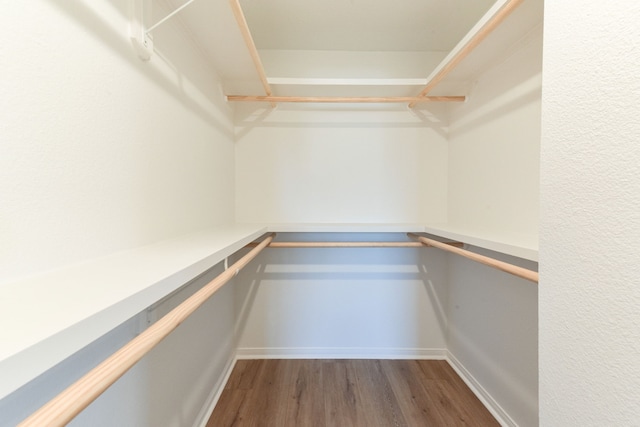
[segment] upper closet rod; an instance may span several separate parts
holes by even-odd
[[[475,33],[471,36],[467,35],[468,40],[463,39],[454,49],[441,66],[432,73],[424,89],[419,93],[418,97],[424,97],[441,81],[474,49],[496,28],[510,15],[513,10],[523,2],[523,0],[504,0],[504,4],[492,12],[488,12],[494,14],[478,29],[473,29],[470,31]],[[409,104],[410,109],[418,103],[414,101]]]
[[[253,96],[231,95],[226,96],[228,102],[260,102],[283,103],[402,103],[413,102],[417,103],[438,102],[465,102],[465,96],[440,96],[418,97],[324,97],[283,96]]]
[[[18,425],[18,427],[62,427],[66,425],[98,397],[185,320],[262,251],[273,240],[275,233],[269,235],[252,250],[206,285],[121,348]]]
[[[466,250],[451,246],[441,242],[411,233],[406,234],[411,238],[420,242],[425,245],[434,247],[457,254],[475,261],[500,270],[536,283],[538,283],[540,273],[530,270],[501,261]]]
[[[232,9],[238,25],[244,39],[257,72],[259,76],[265,92],[267,96],[272,96],[272,91],[270,85],[267,80],[267,77],[256,46],[248,26],[244,13],[238,0],[229,0]],[[276,107],[274,103],[271,103],[272,107]]]

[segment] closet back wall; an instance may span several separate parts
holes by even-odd
[[[296,106],[279,105],[275,110],[239,108],[236,119],[236,218],[238,222],[264,223],[405,223],[446,222],[447,162],[446,122],[426,111],[411,114],[404,106],[391,109],[358,111],[326,108],[309,110]]]
[[[270,248],[261,254],[258,261],[240,272],[236,280],[236,308],[240,321],[238,357],[359,358],[445,358],[445,347],[447,290],[446,285],[446,254],[436,249],[416,248],[312,248],[282,249]],[[401,233],[278,233],[278,239],[284,241],[399,241],[407,238]]]

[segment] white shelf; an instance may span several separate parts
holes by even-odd
[[[428,225],[422,228],[426,233],[465,243],[470,245],[479,247],[533,261],[538,261],[538,247],[536,239],[530,236],[519,234],[504,234],[498,235],[484,231],[466,229],[459,227],[448,225]]]
[[[0,399],[124,322],[267,232],[330,233],[394,233],[423,232],[530,260],[537,260],[536,244],[524,244],[516,239],[498,239],[448,226],[426,226],[414,223],[382,224],[296,223],[292,224],[236,224],[118,253],[6,285],[0,287],[0,325],[20,325],[14,328],[3,327],[0,332]]]
[[[472,230],[445,224],[429,225],[410,223],[362,224],[326,223],[284,223],[264,225],[269,232],[326,233],[426,233],[444,238],[463,242],[470,245],[479,247],[537,262],[538,258],[537,241],[530,236],[519,234],[497,234],[479,230]]]
[[[0,324],[4,325],[0,332],[0,399],[167,295],[265,233],[266,227],[252,225],[233,225],[118,253],[0,287]]]
[[[286,224],[269,224],[267,227],[269,232],[293,232],[306,233],[321,232],[344,233],[395,233],[418,232],[424,231],[424,225],[412,223],[387,223],[383,224],[367,223],[298,223]]]

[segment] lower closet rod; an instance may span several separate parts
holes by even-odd
[[[424,247],[424,244],[420,242],[376,242],[372,241],[358,242],[333,242],[324,241],[320,242],[273,242],[268,245],[269,248],[353,248],[385,248],[390,247],[394,248],[401,247]],[[458,247],[462,247],[464,244],[460,242],[446,242],[445,244]],[[249,247],[253,247],[257,246],[257,243],[251,243],[246,246]]]
[[[539,281],[539,273],[535,271],[530,270],[501,261],[466,250],[459,248],[431,239],[411,233],[406,234],[411,238],[417,240],[427,246],[435,247],[470,259],[483,264],[500,270],[536,283]]]
[[[273,242],[267,246],[273,248],[311,248],[315,247],[328,248],[337,248],[341,247],[345,248],[350,247],[423,247],[422,243],[418,242]],[[256,243],[249,243],[247,247],[253,247],[257,245]]]
[[[18,427],[61,427],[67,424],[140,360],[145,355],[168,335],[252,260],[272,241],[275,235],[273,232],[248,253],[202,288],[121,348],[18,425]]]

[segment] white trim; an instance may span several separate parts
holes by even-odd
[[[219,399],[224,389],[237,362],[238,358],[234,356],[230,358],[230,359],[225,368],[224,374],[217,382],[208,396],[204,406],[201,409],[194,423],[194,427],[205,427],[208,422]]]
[[[518,427],[518,425],[498,403],[490,394],[479,382],[450,351],[446,350],[446,360],[483,404],[503,427]]]
[[[299,348],[238,348],[237,353],[237,359],[421,359],[444,360],[447,358],[447,349],[411,348],[360,348],[338,347],[301,347]]]

